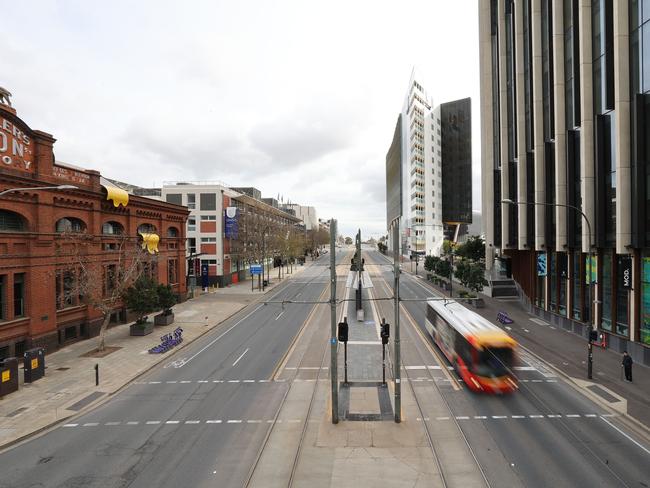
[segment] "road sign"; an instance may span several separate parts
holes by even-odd
[[[261,275],[262,273],[262,265],[251,265],[250,267],[250,271],[251,275]]]

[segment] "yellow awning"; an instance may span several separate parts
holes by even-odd
[[[112,200],[115,207],[119,207],[120,205],[127,206],[129,199],[129,195],[127,191],[113,184],[105,178],[101,177],[100,182],[101,186],[107,191],[107,200]]]
[[[146,249],[150,254],[154,254],[159,252],[158,245],[160,238],[157,234],[151,233],[141,233],[142,239],[143,237],[142,249]]]

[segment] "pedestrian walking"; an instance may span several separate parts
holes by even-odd
[[[631,357],[626,351],[623,352],[622,366],[624,370],[625,374],[625,378],[627,382],[632,382],[632,369],[633,361]]]

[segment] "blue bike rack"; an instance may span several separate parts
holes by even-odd
[[[168,351],[179,344],[183,341],[182,335],[183,329],[179,327],[174,330],[173,334],[167,334],[160,337],[161,343],[148,350],[149,353],[154,354],[159,354],[164,353]]]

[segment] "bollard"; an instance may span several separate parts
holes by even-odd
[[[99,365],[97,364],[96,363],[94,367],[95,371],[95,376],[96,386],[100,385],[99,384]]]

